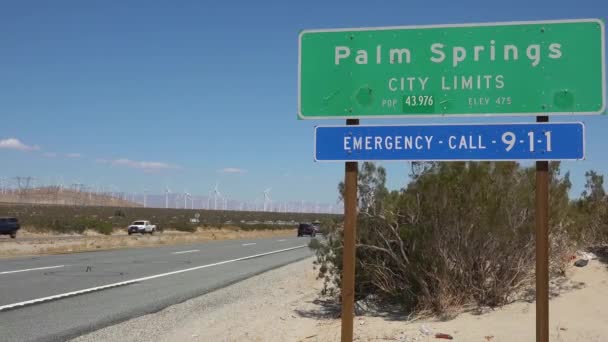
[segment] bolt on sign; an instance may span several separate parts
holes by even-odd
[[[571,20],[374,28],[358,29],[306,30],[299,34],[298,115],[300,119],[387,118],[425,116],[441,116],[599,114],[604,112],[606,106],[605,33],[604,22],[598,19]]]

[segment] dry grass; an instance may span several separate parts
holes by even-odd
[[[94,232],[86,232],[82,235],[54,236],[50,234],[33,234],[25,232],[19,236],[25,238],[13,240],[4,239],[0,244],[0,257],[9,257],[31,255],[72,253],[86,251],[158,246],[163,245],[176,245],[218,240],[242,239],[272,237],[295,236],[295,230],[291,229],[283,230],[267,230],[245,231],[234,227],[219,229],[214,228],[204,229],[199,229],[194,233],[189,233],[174,231],[167,231],[153,235],[137,235],[129,236],[124,232],[117,232],[109,236],[102,235]]]

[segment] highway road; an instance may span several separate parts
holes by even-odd
[[[279,238],[217,241],[187,245],[105,251],[0,260],[0,341],[61,341],[141,315],[158,311],[166,307],[206,293],[260,273],[313,255],[307,246],[309,238]]]

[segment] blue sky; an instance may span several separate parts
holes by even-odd
[[[343,164],[314,164],[313,159],[313,125],[318,124],[335,124],[343,121],[300,121],[296,120],[297,36],[302,29],[600,17],[605,19],[608,14],[608,2],[599,0],[559,1],[299,1],[210,1],[22,1],[4,2],[0,14],[0,139],[5,141],[5,148],[0,148],[0,177],[33,176],[44,182],[83,183],[93,185],[112,185],[126,192],[149,190],[160,194],[165,186],[204,195],[218,182],[225,197],[249,200],[261,199],[263,190],[272,186],[272,199],[318,201],[332,203],[336,201],[336,186],[343,176]],[[581,120],[587,123],[587,161],[564,163],[564,168],[572,172],[575,193],[582,191],[584,170],[593,169],[608,174],[607,142],[608,116],[579,118],[563,117],[559,121]],[[390,188],[398,188],[407,183],[408,163],[386,163]],[[408,120],[372,122],[368,120],[361,123],[407,123]],[[431,122],[464,122],[456,119],[440,119]]]

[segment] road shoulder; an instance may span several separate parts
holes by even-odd
[[[338,305],[331,301],[323,301],[319,296],[323,281],[316,278],[317,273],[313,268],[313,257],[303,260],[262,274],[208,294],[168,308],[157,313],[136,318],[118,325],[106,328],[74,340],[78,342],[99,341],[252,341],[338,341],[340,337],[340,323]],[[434,319],[408,321],[401,317],[389,317],[381,315],[364,315],[355,317],[355,341],[390,340],[405,342],[425,341],[436,333],[450,334],[457,341],[530,341],[534,339],[534,302],[520,301],[482,314],[464,313],[449,321]],[[554,293],[550,305],[550,328],[551,340],[562,341],[603,341],[603,336],[608,336],[608,325],[605,318],[608,314],[608,270],[605,264],[593,259],[586,268],[571,268],[568,279],[558,279],[552,288]]]
[[[167,308],[156,313],[143,316],[87,334],[73,340],[74,342],[97,341],[235,341],[261,340],[259,341],[294,341],[307,332],[316,330],[317,319],[303,317],[296,313],[303,303],[312,303],[316,300],[319,288],[312,262],[314,258],[308,258],[250,278],[240,282],[179,304]]]

